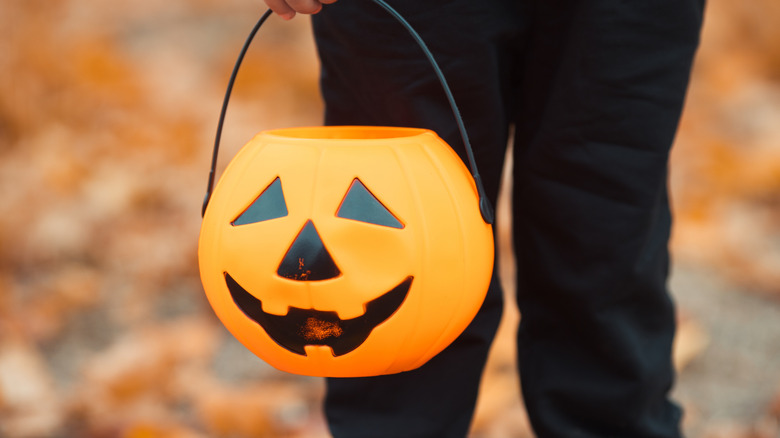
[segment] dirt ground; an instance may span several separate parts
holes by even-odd
[[[218,322],[204,296],[197,269],[197,236],[215,126],[227,78],[241,43],[262,10],[257,2],[210,0],[92,2],[28,0],[0,2],[0,436],[12,438],[281,437],[327,437],[321,413],[322,380],[279,373],[243,348]],[[673,395],[686,409],[685,430],[691,438],[780,438],[780,96],[780,4],[775,0],[740,2],[710,0],[688,101],[672,156],[670,178],[675,217],[673,275],[669,284],[680,310],[680,328],[676,346],[677,384]],[[230,106],[219,171],[246,140],[261,129],[319,124],[322,107],[318,96],[316,59],[305,16],[288,23],[271,19],[245,63]],[[531,436],[518,391],[512,336],[518,316],[509,305],[484,378],[472,438],[519,438]],[[498,244],[506,256],[508,235],[501,229]],[[510,293],[512,271],[503,266],[504,280]]]
[[[777,412],[780,392],[780,305],[759,295],[748,293],[736,286],[722,281],[713,270],[680,266],[673,277],[671,284],[680,307],[699,324],[707,346],[680,372],[675,396],[687,408],[686,427],[690,436],[727,436],[724,431],[744,429],[743,435],[777,437],[779,432]]]

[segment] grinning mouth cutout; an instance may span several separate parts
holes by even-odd
[[[267,313],[262,310],[262,302],[239,285],[229,274],[225,272],[226,283],[234,301],[242,312],[251,319],[258,323],[275,342],[286,349],[297,354],[306,356],[305,345],[327,346],[331,348],[334,356],[341,356],[354,350],[365,341],[373,329],[393,315],[405,300],[413,280],[411,275],[394,288],[381,296],[367,303],[365,313],[358,317],[346,320],[340,319],[336,311],[322,311],[289,307],[287,315],[281,316]]]

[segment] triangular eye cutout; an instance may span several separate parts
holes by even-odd
[[[284,196],[280,179],[277,177],[254,201],[251,205],[234,220],[231,224],[235,226],[250,224],[269,220],[287,216],[288,212]]]
[[[351,185],[337,212],[337,217],[355,220],[367,223],[401,229],[405,226],[372,194],[363,184],[360,180],[356,178]]]

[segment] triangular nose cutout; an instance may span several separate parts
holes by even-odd
[[[341,273],[325,247],[312,221],[308,220],[287,252],[277,270],[279,276],[299,281],[312,281],[325,280],[338,277]]]

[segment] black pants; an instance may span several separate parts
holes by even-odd
[[[495,205],[510,131],[514,131],[513,237],[517,263],[517,299],[522,317],[517,340],[522,391],[534,431],[541,437],[679,437],[680,409],[667,398],[674,378],[670,352],[675,328],[674,308],[666,286],[669,262],[668,241],[671,221],[667,193],[667,158],[679,120],[702,19],[703,0],[393,0],[388,1],[421,33],[446,75],[465,120],[489,196]],[[322,91],[326,105],[326,123],[413,126],[433,129],[462,155],[462,144],[442,89],[418,47],[400,25],[369,0],[341,0],[312,19],[322,64]],[[335,437],[462,437],[467,435],[485,360],[502,312],[502,294],[495,276],[485,303],[474,321],[455,343],[418,370],[395,375],[354,379],[328,379],[325,412]]]

